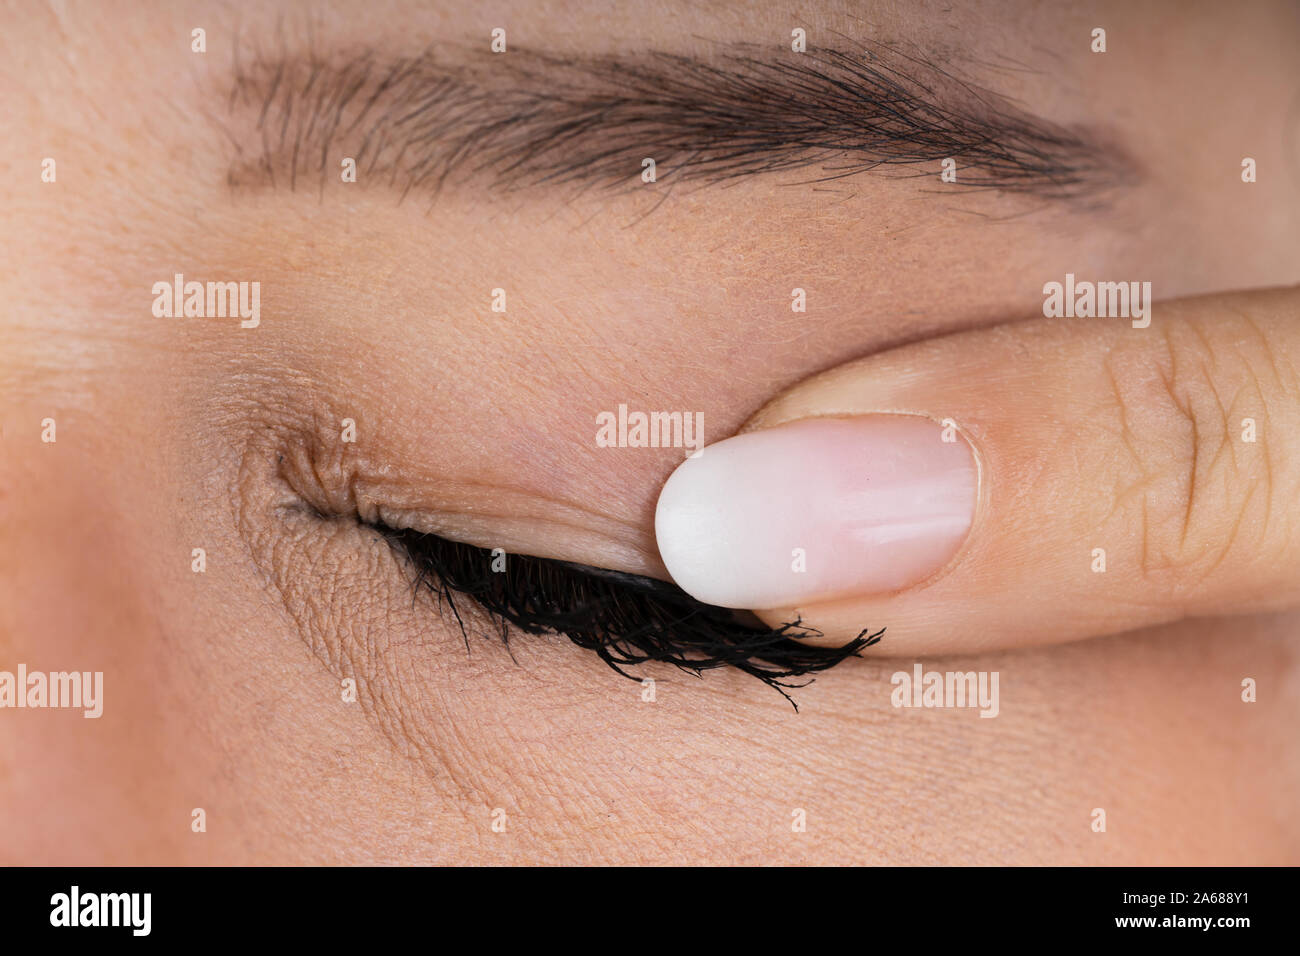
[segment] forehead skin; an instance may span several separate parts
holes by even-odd
[[[1294,858],[1297,836],[1282,796],[1297,783],[1296,760],[1276,761],[1296,700],[1261,704],[1249,729],[1221,674],[1295,673],[1283,617],[1249,622],[1228,646],[1180,628],[1048,650],[931,664],[941,669],[1000,669],[1015,705],[993,722],[889,708],[889,662],[852,662],[800,694],[801,713],[741,675],[664,673],[656,704],[564,640],[464,644],[431,608],[413,607],[393,565],[347,522],[323,530],[300,516],[269,518],[289,491],[329,510],[400,521],[507,550],[662,576],[651,533],[654,498],[681,450],[597,448],[594,415],[617,406],[703,412],[707,442],[726,437],[781,388],[852,357],[930,335],[1034,314],[1044,282],[1070,272],[1148,279],[1159,297],[1297,281],[1300,203],[1293,162],[1297,16],[1287,4],[1164,7],[835,5],[812,15],[781,4],[690,4],[655,17],[563,2],[504,4],[463,14],[453,4],[275,5],[139,4],[111,17],[95,6],[30,4],[1,42],[4,208],[3,430],[0,664],[104,670],[110,700],[99,723],[56,713],[3,714],[0,819],[76,820],[75,842],[39,825],[0,839],[14,859],[66,862],[413,860],[883,861],[988,859],[1201,862]],[[954,75],[1066,127],[1086,129],[1133,160],[1135,176],[1098,206],[968,190],[875,172],[810,187],[799,172],[678,188],[494,191],[477,182],[403,201],[377,183],[232,188],[228,176],[249,131],[227,105],[236,39],[271,53],[363,43],[405,55],[433,44],[483,44],[498,25],[515,45],[569,56],[662,50],[702,56],[739,37],[787,52],[792,27],[839,44],[882,40],[933,58]],[[261,282],[261,325],[152,317],[150,288],[174,275]],[[265,475],[276,448],[326,441],[344,417],[356,421],[360,439],[333,471],[289,467],[280,486]],[[1103,848],[1086,828],[1092,806],[1119,806],[1135,821]],[[1270,173],[1244,195],[1237,172],[1247,154]],[[818,822],[791,844],[790,810],[801,806]],[[1222,782],[1245,776],[1275,783],[1251,798]],[[205,838],[187,829],[196,805],[218,822]],[[358,678],[361,706],[340,702],[339,679]],[[1280,820],[1277,831],[1232,829],[1245,818]],[[1108,29],[1108,53],[1088,52],[1092,27]],[[44,417],[59,421],[55,446],[36,440]],[[39,161],[57,158],[58,183],[39,183]],[[497,806],[513,821],[507,837],[488,828]],[[807,290],[808,313],[791,315],[792,288]],[[207,54],[189,52],[192,28],[207,30]],[[190,572],[193,547],[208,551],[205,575]],[[490,311],[492,289],[507,290],[507,313]]]

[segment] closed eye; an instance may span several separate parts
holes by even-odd
[[[867,630],[840,647],[819,647],[798,639],[821,634],[797,621],[774,628],[742,619],[735,611],[701,603],[672,583],[550,559],[506,554],[417,531],[375,526],[407,563],[415,590],[433,593],[453,612],[468,646],[468,630],[456,596],[468,597],[487,614],[507,642],[510,627],[529,634],[562,634],[578,646],[591,650],[620,675],[638,680],[625,669],[650,661],[668,662],[699,677],[707,669],[730,666],[760,679],[794,703],[786,689],[804,686],[811,681],[798,679],[833,666],[881,640],[885,629],[869,634]]]

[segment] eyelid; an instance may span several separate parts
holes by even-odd
[[[397,531],[413,530],[456,541],[489,543],[506,551],[668,579],[650,530],[589,506],[533,488],[473,480],[433,471],[392,448],[377,453],[361,446],[349,453],[346,467],[339,463],[333,438],[308,431],[285,443],[279,455],[278,476],[288,489],[323,515],[358,518],[362,523]]]
[[[448,540],[466,543],[488,542],[512,555],[526,555],[599,571],[666,580],[670,578],[655,547],[652,532],[606,515],[578,509],[566,503],[525,493],[499,495],[494,487],[492,494],[492,512],[467,504],[437,511],[393,507],[389,504],[359,513],[363,521],[383,528],[429,533]]]
[[[428,513],[404,509],[424,488],[438,486],[425,473],[412,480],[398,464],[376,465],[361,448],[341,457],[331,435],[304,428],[283,427],[257,436],[244,460],[246,487],[262,490],[263,504],[249,503],[248,516],[278,514],[280,521],[335,525],[328,535],[288,535],[295,548],[315,539],[340,567],[327,588],[318,588],[319,576],[296,571],[271,527],[249,519],[250,549],[267,563],[288,610],[334,670],[347,661],[347,623],[385,631],[380,614],[372,623],[350,622],[358,614],[332,605],[351,600],[358,583],[374,580],[373,534],[386,538],[395,558],[403,558],[416,590],[424,586],[450,607],[468,642],[465,622],[456,605],[456,594],[474,600],[507,640],[510,628],[530,634],[562,634],[576,645],[591,650],[616,672],[635,680],[625,669],[652,661],[665,662],[694,674],[727,665],[757,678],[787,696],[786,689],[879,641],[884,633],[865,631],[838,648],[798,641],[820,633],[795,621],[774,628],[741,620],[733,611],[700,603],[673,584],[616,570],[605,571],[555,558],[507,555],[501,574],[493,570],[493,550],[424,531],[392,526],[387,520],[428,520]],[[476,486],[480,502],[500,511],[493,487]],[[383,561],[386,585],[401,564]],[[379,632],[366,641],[367,652],[390,636]],[[371,547],[342,546],[350,538]],[[311,567],[321,567],[320,557],[312,557]],[[533,493],[531,500],[539,506],[544,499]],[[387,589],[367,587],[366,594]],[[577,509],[587,519],[590,509]]]

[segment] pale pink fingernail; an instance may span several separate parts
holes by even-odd
[[[744,434],[708,446],[700,457],[686,460],[672,474],[661,491],[656,512],[656,534],[662,559],[677,584],[700,601],[727,607],[764,609],[898,590],[924,580],[950,561],[969,531],[974,515],[978,482],[973,450],[954,430],[919,416],[882,414],[850,418],[811,419]]]

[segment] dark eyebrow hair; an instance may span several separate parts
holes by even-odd
[[[1036,117],[920,58],[877,43],[864,54],[814,48],[805,53],[731,44],[704,58],[659,51],[572,58],[512,47],[505,55],[453,48],[390,58],[373,49],[265,54],[237,45],[229,99],[236,153],[227,179],[232,187],[298,185],[306,177],[337,181],[342,157],[355,159],[359,183],[380,180],[401,191],[442,188],[455,181],[479,181],[491,189],[627,187],[640,184],[643,158],[655,159],[657,181],[718,183],[753,174],[804,170],[797,182],[822,181],[883,169],[938,179],[941,159],[955,160],[958,187],[1026,192],[1049,198],[1096,201],[1106,190],[1131,178],[1132,165],[1097,132],[1067,128]]]

